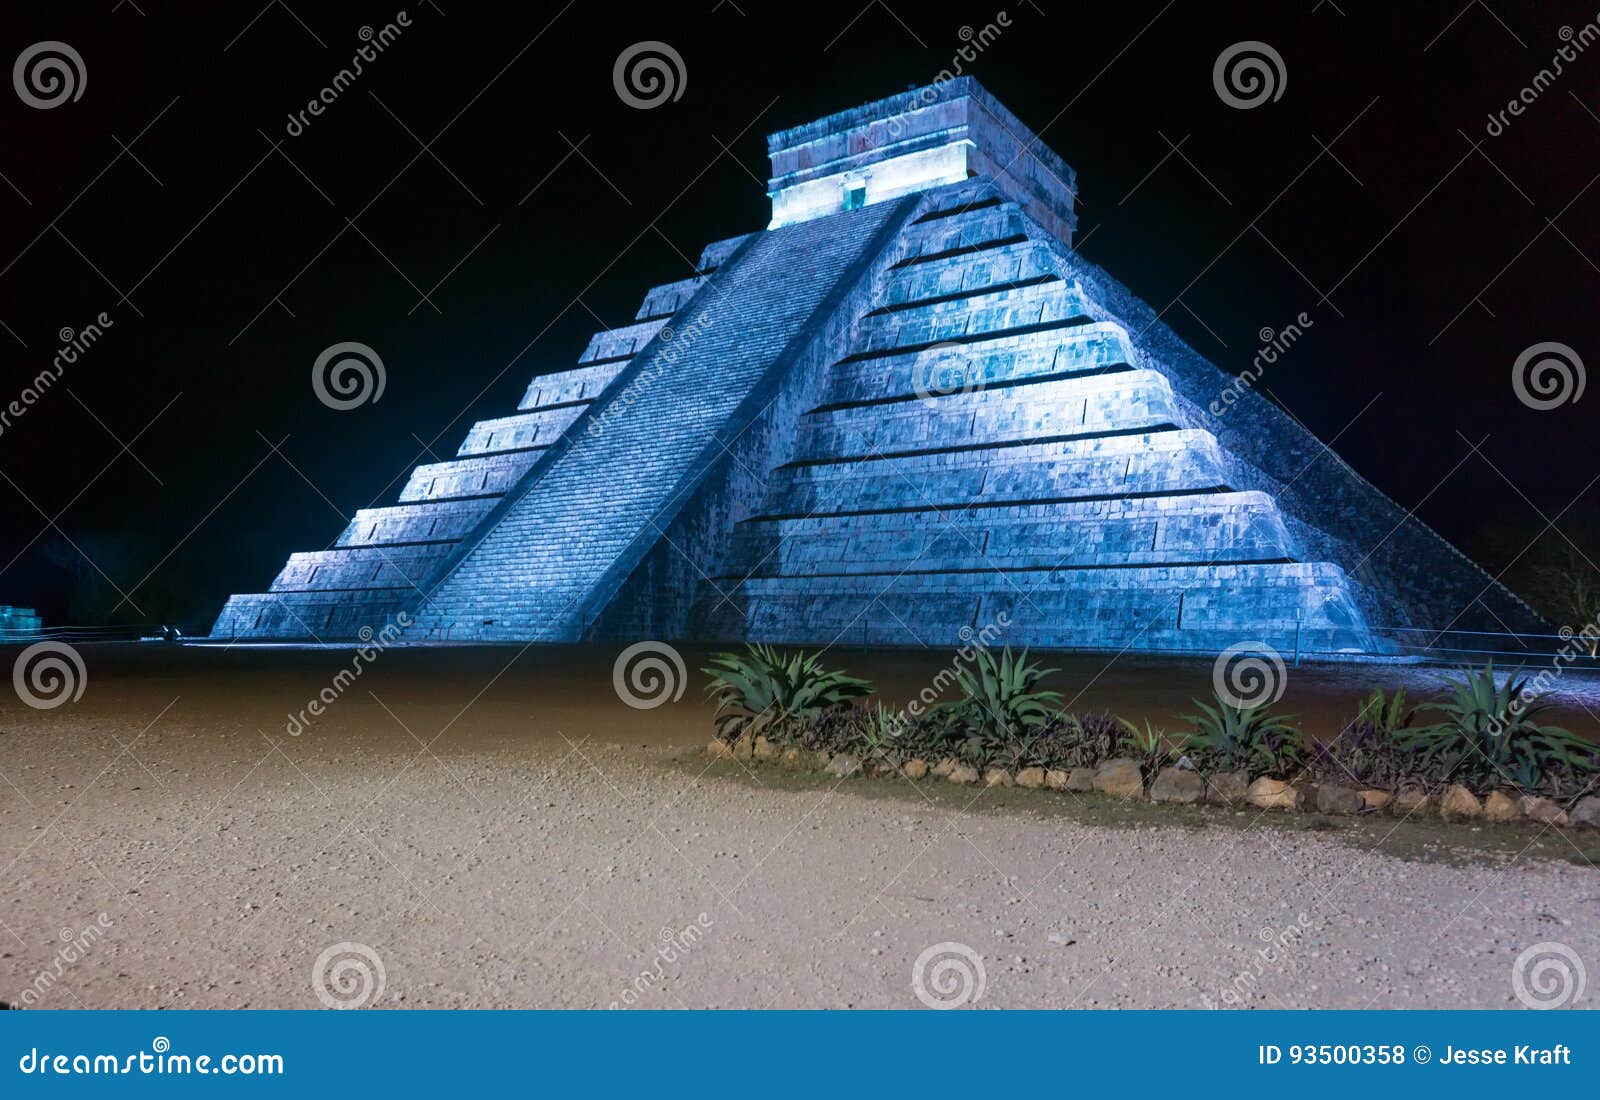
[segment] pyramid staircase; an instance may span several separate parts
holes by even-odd
[[[649,290],[633,324],[595,334],[574,368],[540,375],[531,381],[515,415],[474,423],[452,460],[421,465],[412,471],[394,506],[359,509],[330,550],[293,553],[266,593],[234,595],[225,603],[211,636],[231,639],[344,640],[370,633],[407,609],[416,609],[428,577],[451,557],[587,407],[591,406],[637,355],[675,316],[745,237],[708,245],[691,277]]]
[[[1527,607],[1352,470],[1282,411],[1252,392],[1219,414],[1216,399],[1233,381],[1183,343],[1147,305],[1072,249],[1074,183],[1069,169],[977,84],[965,79],[891,98],[771,136],[773,225],[708,247],[691,278],[650,290],[633,323],[594,336],[575,369],[535,377],[515,415],[475,423],[453,459],[417,467],[394,506],[360,510],[331,550],[293,555],[267,593],[232,596],[214,627],[215,638],[325,640],[362,637],[404,614],[412,642],[545,641],[652,638],[948,646],[980,634],[1034,647],[1216,651],[1245,640],[1321,652],[1383,653],[1389,628],[1439,624],[1536,631],[1545,625]]]

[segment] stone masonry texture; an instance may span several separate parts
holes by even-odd
[[[1143,301],[1072,249],[1072,171],[976,84],[965,78],[858,108],[772,137],[774,228],[710,244],[689,276],[647,291],[634,319],[594,336],[573,369],[534,377],[518,409],[471,426],[455,457],[417,467],[392,506],[360,510],[327,550],[293,554],[266,593],[231,597],[212,634],[233,639],[350,639],[407,613],[406,641],[757,640],[805,644],[956,645],[977,633],[1035,647],[1216,651],[1246,640],[1319,652],[1385,653],[1398,629],[1544,629],[1534,612],[1355,472],[1273,404],[1244,389],[1220,415],[1214,401],[1234,380],[1191,350]]]

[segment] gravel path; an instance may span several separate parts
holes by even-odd
[[[306,685],[290,677],[262,685],[201,672],[92,671],[90,693],[75,707],[0,712],[0,1000],[42,1007],[317,1007],[313,965],[335,943],[365,944],[382,964],[380,1007],[917,1007],[912,981],[917,958],[935,944],[963,944],[951,958],[984,981],[979,1007],[1513,1007],[1512,960],[1534,943],[1565,943],[1600,976],[1600,869],[1596,835],[1507,825],[1473,830],[1380,819],[1334,825],[1226,811],[1119,806],[1100,799],[889,780],[834,780],[704,759],[701,709],[640,712],[561,699],[536,707],[519,685],[486,693],[471,676],[424,693],[405,670],[363,681],[299,738],[282,731]]]

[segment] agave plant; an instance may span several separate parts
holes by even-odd
[[[1185,733],[1171,738],[1162,728],[1155,726],[1146,718],[1143,728],[1119,716],[1116,720],[1122,728],[1121,746],[1123,750],[1143,764],[1148,771],[1155,771],[1180,756],[1187,750],[1190,738]]]
[[[1411,726],[1415,718],[1416,710],[1407,706],[1406,690],[1401,686],[1390,696],[1381,688],[1376,688],[1359,706],[1352,727],[1368,729],[1377,734],[1392,737],[1400,730]]]
[[[764,734],[776,740],[788,739],[801,723],[820,714],[849,707],[854,700],[872,693],[870,683],[823,667],[818,656],[799,653],[789,657],[768,645],[749,645],[746,654],[720,653],[711,656],[712,667],[702,669],[711,679],[706,694],[717,702],[715,718],[718,737],[731,742],[747,735]]]
[[[899,767],[913,755],[908,746],[909,723],[904,715],[888,708],[880,700],[875,706],[856,711],[852,716],[859,735],[859,749],[861,758],[870,761],[875,760]]]
[[[1412,726],[1417,710],[1408,706],[1405,688],[1399,688],[1391,696],[1378,687],[1359,705],[1356,715],[1334,740],[1314,744],[1309,768],[1319,778],[1383,788],[1397,787],[1403,779],[1423,773],[1415,754],[1405,747],[1397,735]]]
[[[1466,669],[1450,685],[1450,699],[1423,705],[1423,709],[1443,714],[1443,722],[1399,733],[1400,744],[1416,753],[1423,768],[1437,768],[1441,775],[1478,788],[1507,784],[1526,790],[1548,788],[1557,791],[1600,767],[1595,745],[1561,728],[1541,724],[1536,718],[1551,708],[1528,690],[1528,679],[1509,675],[1503,687],[1497,685],[1491,661],[1480,669]]]
[[[961,753],[970,760],[992,759],[1045,724],[1061,696],[1057,691],[1037,690],[1041,681],[1056,669],[1043,669],[1029,662],[1027,650],[1014,656],[1008,644],[998,659],[989,648],[978,648],[971,667],[959,667],[955,675],[964,698],[941,706],[941,713],[960,723],[966,734]]]
[[[1254,776],[1265,774],[1284,775],[1302,766],[1305,760],[1304,735],[1291,721],[1292,716],[1274,717],[1267,706],[1237,707],[1216,694],[1214,706],[1194,700],[1201,713],[1184,717],[1194,727],[1188,741],[1191,750],[1208,765],[1218,770],[1242,770]]]

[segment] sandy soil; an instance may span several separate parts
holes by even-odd
[[[0,721],[0,1000],[19,1003],[42,971],[51,976],[35,1007],[318,1007],[312,967],[337,942],[367,944],[383,966],[380,1007],[918,1007],[911,981],[918,957],[935,944],[965,944],[982,962],[982,1007],[1204,1007],[1208,1002],[1274,1007],[1514,1007],[1512,960],[1534,943],[1564,943],[1600,975],[1600,847],[1596,834],[1521,826],[1448,828],[1432,822],[1356,821],[1115,805],[1099,799],[880,780],[845,780],[705,761],[707,720],[695,679],[682,701],[644,712],[623,706],[611,686],[611,649],[387,652],[297,737],[284,724],[350,660],[342,652],[85,649],[90,679],[80,702],[36,712],[6,694]],[[1206,688],[1209,663],[1122,661],[1090,685],[1081,703],[1164,719]],[[1332,724],[1372,674],[1307,669],[1293,673],[1285,707]],[[909,695],[939,663],[916,655],[839,658]],[[1072,695],[1106,662],[1072,659],[1061,684]],[[1593,700],[1569,699],[1569,723],[1581,729]]]

